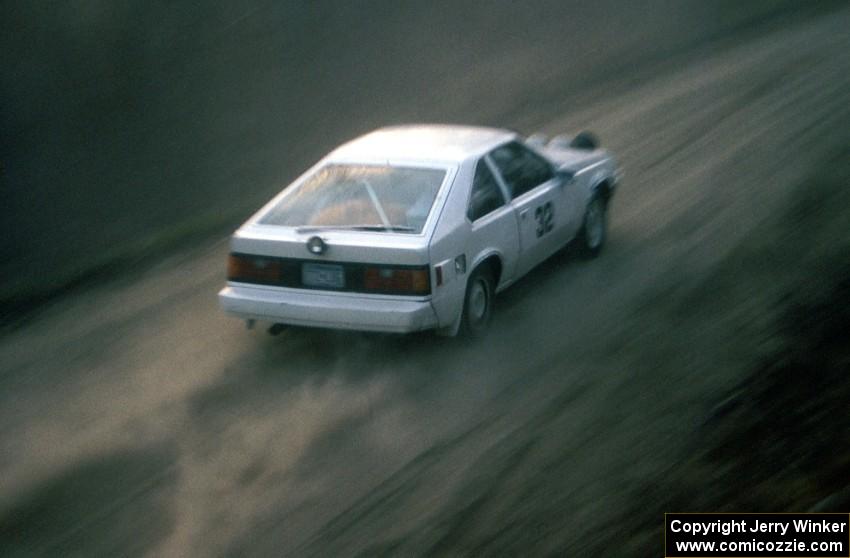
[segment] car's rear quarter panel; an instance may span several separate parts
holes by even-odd
[[[429,256],[432,266],[432,303],[441,328],[451,327],[459,317],[465,291],[465,275],[456,275],[453,261],[456,256],[464,253],[465,241],[468,236],[468,230],[465,224],[465,206],[472,177],[469,163],[462,163],[458,168],[447,194],[446,201],[441,208],[436,224],[430,239]],[[442,285],[437,285],[435,266],[440,266],[442,272]]]

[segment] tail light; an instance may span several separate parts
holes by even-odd
[[[231,253],[228,260],[227,273],[228,281],[293,288],[305,288],[381,294],[416,295],[427,295],[431,293],[430,270],[429,266],[390,266],[354,263],[330,262],[321,262],[326,265],[340,268],[342,275],[341,285],[328,285],[318,286],[304,283],[303,266],[316,263],[316,261],[237,253]]]
[[[366,291],[376,291],[387,294],[415,294],[426,295],[430,293],[430,283],[429,268],[426,266],[413,268],[377,267],[368,267],[364,269],[363,282]]]
[[[230,254],[228,261],[228,266],[227,277],[229,281],[269,284],[273,284],[279,281],[281,276],[281,266],[280,261],[274,258],[259,256],[240,254]]]

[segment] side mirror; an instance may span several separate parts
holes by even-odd
[[[573,183],[575,178],[575,172],[568,170],[558,170],[557,175],[559,179],[562,186],[565,186]]]

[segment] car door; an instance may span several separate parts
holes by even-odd
[[[583,222],[584,213],[587,205],[589,186],[587,185],[588,177],[584,174],[571,171],[561,171],[558,175],[562,191],[559,202],[560,209],[564,218],[563,242],[565,243],[575,238]]]
[[[472,226],[467,251],[470,255],[485,255],[495,250],[501,256],[502,264],[501,281],[509,281],[514,278],[520,252],[518,224],[514,210],[508,202],[508,197],[503,185],[497,179],[493,167],[484,157],[477,162],[467,210],[467,218]]]
[[[568,216],[561,210],[561,197],[562,191],[561,180],[557,177],[551,164],[542,157],[517,141],[514,141],[493,149],[488,156],[493,163],[510,196],[510,203],[516,215],[519,229],[520,253],[517,271],[519,276],[525,273],[553,253],[563,245],[566,220]]]

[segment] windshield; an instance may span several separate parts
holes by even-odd
[[[422,231],[446,172],[441,169],[336,164],[323,167],[296,187],[260,219],[260,224],[300,227],[322,227],[415,233]]]

